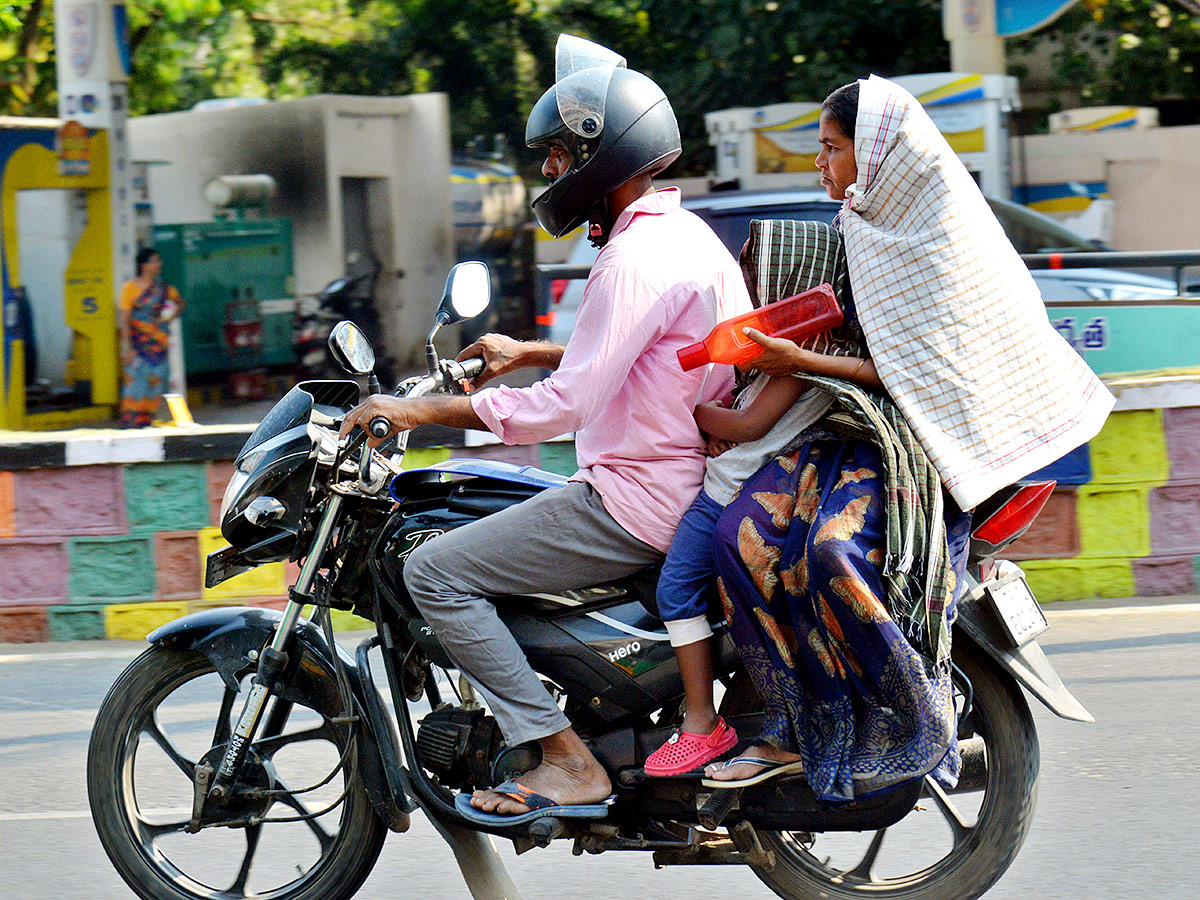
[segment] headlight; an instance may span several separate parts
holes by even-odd
[[[219,521],[223,524],[227,512],[241,493],[249,478],[249,473],[239,469],[235,470],[224,493],[219,515]]]

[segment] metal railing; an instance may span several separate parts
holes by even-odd
[[[1200,268],[1200,250],[1184,251],[1161,251],[1127,252],[1104,251],[1067,253],[1025,254],[1020,257],[1030,270],[1050,270],[1090,268],[1129,269],[1162,268],[1172,269],[1179,297],[1187,296],[1187,285],[1183,273],[1190,268]]]

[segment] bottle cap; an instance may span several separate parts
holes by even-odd
[[[677,350],[677,356],[683,371],[689,371],[709,363],[710,359],[707,349],[702,341]]]

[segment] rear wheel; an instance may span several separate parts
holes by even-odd
[[[974,645],[961,641],[955,645],[954,659],[962,674],[955,676],[956,698],[961,711],[967,696],[967,681],[972,689],[971,710],[959,729],[963,750],[986,768],[977,778],[964,778],[963,789],[948,793],[927,776],[919,806],[898,823],[875,833],[804,833],[757,830],[763,850],[774,851],[774,867],[755,867],[756,875],[782,898],[887,898],[891,900],[970,900],[981,895],[1001,877],[1017,854],[1033,821],[1039,765],[1039,748],[1032,716],[1020,688]],[[753,850],[753,836],[734,831],[731,836],[742,851]]]
[[[245,677],[239,693],[229,688],[203,653],[154,646],[135,660],[117,680],[99,709],[89,748],[87,772],[91,811],[104,848],[125,882],[145,900],[233,900],[252,896],[264,900],[343,900],[352,896],[370,872],[387,833],[353,770],[354,753],[347,725],[332,722],[335,710],[322,711],[276,699],[266,708],[260,737],[252,745],[243,776],[233,788],[231,800],[220,809],[205,808],[204,826],[194,835],[185,831],[192,814],[194,769],[201,760],[217,768],[246,694]],[[317,786],[345,756],[346,764],[327,784]]]

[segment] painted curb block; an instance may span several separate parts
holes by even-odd
[[[14,473],[6,471],[0,473],[0,538],[12,538],[15,534],[14,527],[14,497],[13,493]]]
[[[1030,586],[1037,598],[1042,602],[1081,599],[1127,597],[1135,595],[1135,580],[1130,560],[1100,560],[1072,559],[1068,560],[1032,560],[1022,564]]]
[[[45,537],[41,538],[18,538],[0,539],[0,606],[44,605],[65,602],[68,597],[68,581],[69,567],[66,543],[63,538]]]
[[[122,472],[118,467],[98,465],[14,472],[14,533],[19,537],[125,534],[128,530]]]
[[[105,636],[110,639],[144,640],[147,635],[157,628],[188,613],[188,605],[186,601],[167,602],[120,603],[108,605],[103,609]]]
[[[1167,480],[1171,473],[1163,424],[1163,410],[1158,409],[1119,411],[1112,413],[1099,434],[1089,442],[1093,484],[1159,483]]]
[[[51,641],[85,640],[103,639],[105,635],[104,605],[67,605],[48,607],[47,612],[48,635]]]
[[[22,643],[43,642],[48,639],[46,606],[13,606],[11,607],[0,607],[0,642]]]
[[[124,467],[125,489],[130,530],[136,532],[173,531],[204,528],[209,520],[208,487],[205,463],[184,462],[166,464],[138,464]]]
[[[197,533],[193,531],[162,531],[154,534],[157,590],[156,596],[159,601],[188,600],[200,598],[202,589],[202,572]]]
[[[1077,511],[1081,558],[1128,558],[1150,556],[1151,550],[1149,511],[1149,486],[1140,485],[1089,484],[1077,488]]]
[[[113,537],[73,537],[67,542],[70,565],[69,602],[86,604],[101,601],[129,602],[154,598],[156,577],[152,535],[129,535]]]
[[[539,445],[540,451],[539,457],[540,463],[539,467],[544,470],[569,477],[579,470],[574,442],[556,442]]]
[[[232,578],[212,588],[202,587],[201,594],[202,599],[231,599],[245,597],[281,596],[287,594],[284,579],[285,568],[282,562],[266,564]],[[202,563],[207,559],[208,554],[228,545],[218,527],[206,527],[198,532],[199,556]]]

